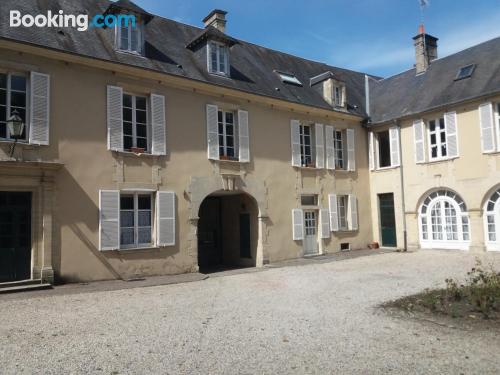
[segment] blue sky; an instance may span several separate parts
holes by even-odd
[[[227,0],[134,0],[137,4],[150,12],[185,23],[201,27],[201,21],[212,9],[217,8],[228,11],[228,34],[243,40],[332,65],[342,67],[386,77],[411,68],[414,62],[414,54],[412,37],[416,35],[421,16],[418,0],[311,0],[307,1],[289,0],[253,0],[249,1]],[[429,0],[429,5],[424,12],[426,32],[439,38],[438,55],[442,57],[487,40],[500,36],[500,0]]]

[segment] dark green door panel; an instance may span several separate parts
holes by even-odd
[[[31,193],[19,192],[0,192],[0,282],[5,282],[29,279],[31,276]]]
[[[397,247],[396,232],[396,227],[394,207],[394,198],[393,193],[389,193],[385,194],[378,194],[379,199],[380,221],[382,242],[382,246],[393,247]]]

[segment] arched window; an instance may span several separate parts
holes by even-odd
[[[486,241],[486,245],[488,250],[495,250],[500,251],[500,188],[492,194],[489,199],[486,203],[484,209],[485,235]]]
[[[448,190],[438,190],[428,195],[422,204],[419,211],[419,220],[421,247],[426,248],[437,248],[460,249],[467,250],[470,241],[469,224],[469,219],[465,203],[456,193]]]

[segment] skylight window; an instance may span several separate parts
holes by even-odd
[[[462,79],[469,78],[472,74],[475,68],[475,64],[471,64],[460,68],[456,75],[455,80],[460,80]]]
[[[302,84],[300,80],[294,75],[292,74],[276,71],[276,72],[282,81],[282,82],[300,86],[302,86]]]

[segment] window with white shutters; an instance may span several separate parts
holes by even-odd
[[[330,227],[331,231],[338,231],[339,229],[338,207],[337,200],[337,195],[335,194],[329,194],[328,197],[329,208],[330,220]]]
[[[400,152],[399,137],[399,133],[400,129],[397,127],[393,127],[389,129],[390,137],[390,155],[391,167],[395,167],[400,165]]]
[[[150,131],[148,128],[148,97],[124,93],[122,98],[123,112],[123,149],[126,151],[138,151],[146,153],[150,153],[149,138],[150,140]]]
[[[371,157],[370,164],[370,168],[375,164],[377,169],[396,167],[400,165],[399,131],[399,127],[393,127],[387,130],[377,132],[372,134],[369,140],[371,146],[370,150],[375,149],[375,153]],[[373,151],[369,152],[373,153]]]
[[[450,113],[445,113],[443,117],[432,119],[427,122],[428,132],[429,156],[429,160],[436,160],[452,158],[458,156],[458,139],[456,113],[454,112],[448,112]]]
[[[347,170],[351,171],[355,171],[356,167],[355,141],[355,133],[354,129],[347,129],[346,131],[347,147]]]
[[[312,141],[313,143],[313,130],[312,126],[308,125],[301,124],[299,130],[300,128],[300,154],[301,166],[306,167],[315,167],[314,161],[313,148]]]
[[[330,238],[330,229],[329,210],[327,209],[320,209],[319,214],[320,212],[320,237],[324,239]]]
[[[324,126],[321,124],[316,123],[314,128],[315,138],[315,156],[316,168],[317,168],[321,169],[325,167],[325,154],[324,131]]]
[[[337,203],[338,223],[338,227],[339,231],[346,231],[349,229],[348,210],[348,206],[349,202],[348,197],[347,195],[338,195],[337,198]]]
[[[415,153],[415,159],[416,163],[421,163],[425,162],[425,143],[424,132],[425,126],[422,120],[420,119],[413,122],[414,139]]]
[[[156,212],[157,220],[156,224],[157,228],[157,246],[172,246],[176,244],[176,200],[174,192],[159,191],[157,192],[156,207]]]
[[[122,193],[120,196],[120,248],[124,249],[131,248],[152,247],[152,241],[152,194],[136,193]]]
[[[120,246],[120,192],[116,190],[101,190],[99,193],[99,246],[100,250],[117,250]]]
[[[50,76],[45,74],[35,72],[31,72],[30,79],[30,92],[29,141],[31,144],[42,145],[49,145],[50,94]]]
[[[292,209],[292,232],[293,240],[303,240],[304,238],[304,217],[303,210],[301,209]]]
[[[335,143],[334,134],[335,130],[333,126],[327,126],[329,125],[325,126],[325,135],[326,157],[326,168],[332,170],[336,169],[335,168]]]
[[[27,76],[19,73],[0,73],[0,138],[9,140],[12,139],[7,125],[7,120],[15,111],[19,115],[25,124],[24,130],[20,140],[27,140],[27,134],[29,134],[27,129],[28,125],[27,109],[28,95],[27,91],[28,81]]]
[[[498,143],[497,139],[499,135],[498,128],[499,130],[499,124],[498,105],[496,110],[494,114],[493,103],[484,103],[479,106],[479,117],[481,140],[481,144],[483,153],[487,153],[494,152],[498,149]]]

